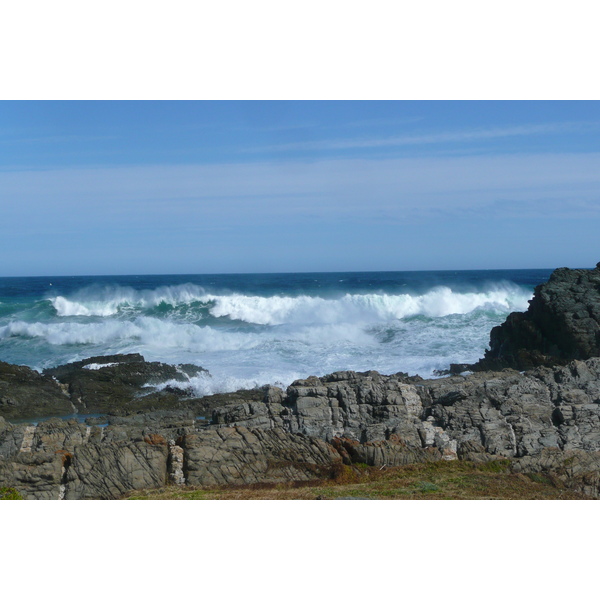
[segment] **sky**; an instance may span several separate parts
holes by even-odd
[[[593,267],[600,258],[600,103],[593,101],[13,101],[0,101],[0,276],[428,270]]]

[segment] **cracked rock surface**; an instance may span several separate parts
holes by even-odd
[[[538,286],[528,312],[511,314],[505,324],[491,331],[491,348],[474,371],[437,379],[345,371],[296,381],[285,390],[270,386],[194,399],[184,384],[204,371],[200,367],[146,362],[139,354],[96,357],[40,373],[0,362],[0,486],[15,487],[24,497],[34,499],[120,498],[129,491],[168,485],[230,485],[312,480],[330,476],[342,464],[363,463],[375,466],[394,466],[427,461],[508,459],[514,472],[548,474],[563,485],[600,498],[600,265],[594,270],[557,269],[546,284]],[[73,414],[103,413],[79,420],[39,419],[51,415]],[[167,384],[171,381],[182,383],[183,390]]]

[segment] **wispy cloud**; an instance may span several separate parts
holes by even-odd
[[[563,122],[559,123],[530,124],[507,127],[485,128],[465,130],[402,135],[398,136],[359,138],[342,138],[289,143],[249,149],[250,152],[297,150],[297,151],[316,150],[343,150],[373,148],[396,147],[419,145],[458,143],[505,138],[509,137],[543,135],[566,133],[579,131],[584,132],[600,126],[600,122]]]
[[[444,260],[451,256],[465,268],[488,268],[502,257],[513,255],[513,265],[545,266],[551,260],[564,261],[556,254],[570,252],[582,266],[596,245],[600,216],[600,153],[572,154],[549,154],[425,157],[419,158],[302,160],[237,164],[76,168],[72,169],[0,171],[0,252],[4,274],[75,272],[144,272],[178,268],[178,272],[292,270],[399,268],[401,256],[432,257],[428,268],[456,268]]]
[[[42,143],[67,143],[90,142],[113,140],[119,139],[119,137],[114,135],[98,135],[94,136],[86,135],[57,135],[35,136],[30,136],[26,135],[22,136],[11,134],[13,135],[0,135],[0,144],[8,144],[33,143],[37,144]]]
[[[42,226],[52,223],[59,229],[64,220],[79,221],[82,227],[99,224],[152,222],[157,226],[170,223],[188,227],[190,220],[201,219],[216,226],[222,223],[250,224],[260,222],[286,226],[291,220],[316,215],[333,225],[349,220],[367,223],[377,211],[393,220],[435,216],[444,210],[458,216],[465,211],[484,212],[492,208],[497,216],[505,205],[511,214],[527,217],[536,212],[531,207],[552,207],[552,213],[576,216],[593,211],[600,214],[600,153],[550,155],[549,154],[404,158],[378,160],[348,159],[203,165],[113,167],[0,172],[0,202],[3,208],[3,230],[18,227],[21,222],[36,220]]]

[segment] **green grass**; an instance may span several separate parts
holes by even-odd
[[[0,500],[23,500],[23,498],[19,492],[15,489],[11,487],[0,487]]]
[[[337,469],[334,477],[311,482],[209,487],[171,486],[159,489],[139,491],[129,494],[126,499],[208,500],[245,499],[321,499],[354,498],[407,500],[463,499],[467,500],[502,499],[586,499],[583,495],[566,489],[555,479],[542,475],[527,475],[511,473],[508,459],[479,464],[466,461],[445,461],[425,463],[382,469],[365,465],[344,465]]]

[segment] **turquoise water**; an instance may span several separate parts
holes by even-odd
[[[510,312],[526,310],[535,285],[547,280],[552,270],[536,270],[272,274],[254,275],[188,275],[0,278],[0,359],[38,369],[98,355],[139,351],[147,360],[193,363],[208,369],[212,376],[196,378],[190,382],[201,394],[266,384],[288,385],[293,379],[348,369],[360,371],[374,369],[384,373],[405,372],[427,376],[453,362],[473,362],[482,356],[488,344],[490,328],[502,322]]]

